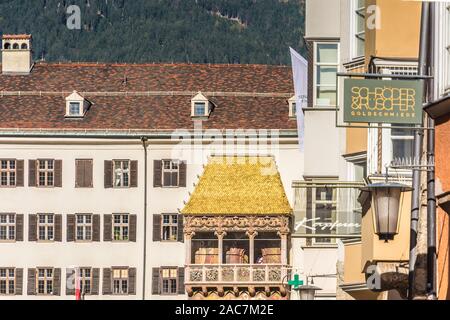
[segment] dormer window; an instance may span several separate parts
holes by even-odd
[[[70,102],[69,107],[69,116],[81,116],[81,110],[80,103],[78,102]]]
[[[212,110],[213,105],[200,91],[191,101],[191,116],[194,117],[209,117],[210,114]]]
[[[66,98],[66,118],[83,118],[90,105],[89,101],[88,101],[77,92],[75,90],[71,95]]]
[[[297,116],[297,102],[295,96],[293,96],[288,100],[289,108],[289,117],[292,118],[296,118]]]
[[[196,102],[194,105],[194,116],[205,116],[206,112],[206,103],[204,102]]]

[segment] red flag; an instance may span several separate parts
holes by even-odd
[[[80,270],[78,269],[76,269],[75,278],[75,293],[76,301],[80,301],[81,299],[81,281]]]

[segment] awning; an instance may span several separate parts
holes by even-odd
[[[292,213],[280,176],[273,157],[241,156],[212,156],[209,160],[197,185],[188,202],[181,212],[187,215],[287,215]]]

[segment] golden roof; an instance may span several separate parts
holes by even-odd
[[[241,156],[215,156],[210,158],[202,176],[188,202],[182,211],[183,214],[202,215],[245,215],[249,214],[270,215],[277,214],[281,215],[291,214],[292,210],[286,196],[280,176],[273,157]]]

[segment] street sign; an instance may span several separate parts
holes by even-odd
[[[362,79],[352,79],[344,79],[344,122],[351,123],[380,123],[403,124],[422,124],[422,112],[423,85],[421,80],[384,80]]]

